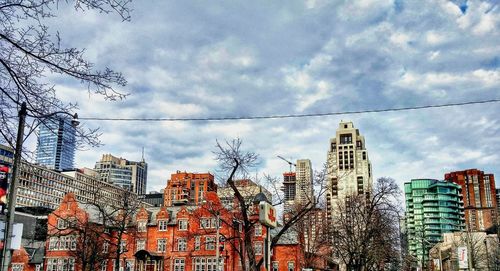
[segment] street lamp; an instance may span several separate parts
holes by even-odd
[[[12,252],[11,247],[11,243],[12,231],[14,223],[16,199],[17,193],[18,177],[21,158],[25,123],[26,117],[29,116],[41,119],[49,118],[58,114],[64,114],[72,117],[71,123],[73,127],[79,126],[78,116],[75,112],[74,116],[67,112],[61,111],[51,113],[39,116],[34,116],[28,115],[27,110],[26,102],[23,102],[19,111],[19,120],[14,159],[13,164],[12,180],[9,189],[7,206],[7,211],[4,236],[4,242],[2,258],[2,271],[8,271],[8,268],[11,261]]]

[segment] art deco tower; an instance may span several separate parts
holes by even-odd
[[[327,180],[328,184],[327,199],[327,219],[330,220],[334,217],[340,203],[344,200],[346,196],[364,194],[368,196],[371,192],[373,180],[372,179],[371,165],[365,145],[365,139],[359,132],[359,130],[354,128],[353,123],[341,121],[335,137],[330,139],[330,147],[327,156]]]

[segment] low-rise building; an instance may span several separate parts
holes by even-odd
[[[456,271],[465,269],[472,270],[500,270],[500,263],[498,260],[500,249],[497,234],[488,234],[484,232],[455,232],[453,233],[447,233],[443,234],[443,241],[436,244],[430,250],[429,255],[431,270],[448,271]]]
[[[66,193],[74,193],[77,199],[82,202],[98,200],[112,203],[119,202],[125,190],[112,184],[100,180],[98,175],[95,171],[88,169],[78,169],[61,172],[54,171],[44,166],[33,164],[22,160],[20,167],[18,189],[16,203],[16,207],[43,207],[55,209],[60,205],[62,199]]]

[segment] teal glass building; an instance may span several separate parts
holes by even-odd
[[[460,186],[453,183],[431,179],[414,179],[404,184],[406,209],[405,216],[405,223],[407,234],[409,255],[416,257],[416,261],[422,263],[427,261],[429,249],[435,244],[441,241],[443,233],[465,230],[465,219],[462,195]]]

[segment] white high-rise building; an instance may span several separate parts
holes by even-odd
[[[296,190],[295,203],[298,204],[305,205],[310,202],[314,204],[315,200],[314,201],[313,188],[313,173],[311,161],[308,159],[298,159],[296,165]]]
[[[330,139],[330,147],[327,156],[327,180],[328,184],[327,197],[327,219],[330,221],[334,217],[339,205],[347,196],[364,194],[368,196],[371,193],[373,180],[372,179],[371,164],[369,160],[364,138],[354,126],[352,122],[347,122],[341,121],[335,137]]]

